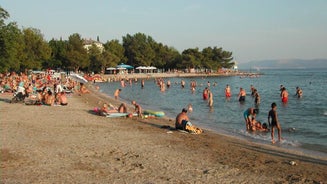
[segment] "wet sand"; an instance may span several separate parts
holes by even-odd
[[[104,102],[109,102],[117,106],[120,102],[97,92],[89,86],[92,93],[79,96],[75,94],[70,96],[68,106],[28,106],[21,104],[9,104],[11,96],[7,94],[0,94],[1,148],[1,183],[327,183],[327,158],[314,158],[301,153],[280,148],[276,145],[263,145],[218,134],[205,130],[204,134],[196,135],[180,132],[161,127],[174,126],[174,120],[167,118],[145,119],[135,118],[108,118],[95,115],[92,111],[94,107],[99,106]]]

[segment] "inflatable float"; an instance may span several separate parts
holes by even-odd
[[[113,117],[126,117],[131,113],[109,113],[111,114],[107,114],[106,117],[112,118]],[[138,116],[138,114],[134,113],[133,116]]]
[[[162,117],[166,114],[162,111],[158,111],[148,110],[144,110],[143,113],[144,115],[148,115],[158,117]]]

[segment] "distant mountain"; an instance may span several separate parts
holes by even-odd
[[[313,59],[309,60],[299,59],[282,59],[280,60],[270,60],[252,61],[245,63],[240,63],[239,62],[238,67],[240,70],[245,69],[310,69],[323,68],[327,68],[327,59]]]

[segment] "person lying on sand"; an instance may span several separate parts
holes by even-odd
[[[111,113],[117,113],[118,112],[117,109],[113,108],[114,109],[109,109],[108,106],[107,102],[106,104],[105,102],[100,110],[98,110],[98,114],[101,116],[105,116]]]

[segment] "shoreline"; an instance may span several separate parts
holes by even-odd
[[[201,128],[205,131],[210,133],[211,134],[215,134],[228,137],[232,139],[236,139],[248,143],[258,144],[258,146],[261,146],[266,147],[270,149],[282,151],[286,153],[293,154],[300,156],[302,156],[314,159],[318,159],[324,161],[327,166],[327,155],[326,153],[315,150],[311,150],[299,147],[287,147],[287,145],[279,145],[278,143],[274,144],[270,144],[270,140],[268,144],[265,140],[256,139],[252,137],[247,137],[244,135],[237,135],[236,133],[228,132],[225,130],[223,131],[227,133],[220,132],[212,129],[203,129],[203,127],[199,127]],[[122,102],[126,103],[127,106],[129,110],[132,110],[133,108],[127,100],[118,100],[120,101],[115,100],[113,96],[110,96],[102,92],[97,91],[94,85],[90,84],[88,84],[88,86],[91,91],[91,93],[99,97],[99,99],[106,100],[106,102],[108,102],[117,106]],[[157,119],[161,119],[165,121],[174,121],[176,117],[170,117],[166,115],[163,117]],[[317,153],[313,156],[312,153]],[[270,132],[267,133],[270,134]]]
[[[287,150],[291,153],[309,157],[314,157],[327,161],[327,154],[325,151],[324,153],[322,149],[310,149],[302,145],[288,145],[291,144],[295,144],[293,143],[280,144],[278,143],[273,145],[269,145],[271,144],[270,137],[270,132],[266,133],[269,134],[269,140],[257,138],[252,136],[248,136],[243,134],[239,132],[238,133],[234,132],[230,132],[227,130],[223,130],[221,131],[213,129],[208,128],[204,130],[209,130],[210,132],[222,135],[227,136],[241,140],[246,140],[247,142],[251,142],[259,144],[263,146],[267,145],[269,146],[273,146],[272,148],[280,149],[284,149],[284,151],[288,151]],[[109,100],[114,100],[110,103],[115,103],[114,97],[109,95],[111,94],[106,94],[102,92],[97,92],[92,83],[88,83],[91,84],[91,90],[93,87],[93,93],[97,93],[101,96],[107,96]],[[174,120],[175,118],[176,117],[171,117],[166,114],[163,118]],[[125,99],[123,99],[123,103],[124,102],[129,106],[130,106],[129,101]],[[148,108],[152,109],[156,109],[155,106],[149,106],[148,104]],[[116,104],[117,107],[120,104]],[[205,127],[199,127],[203,129]],[[256,133],[260,133],[258,132],[254,132],[254,134]],[[197,76],[192,76],[195,77],[199,77]]]
[[[236,72],[227,72],[203,73],[184,73],[180,72],[162,73],[138,73],[118,74],[105,74],[101,75],[103,79],[103,81],[99,80],[96,80],[96,82],[103,82],[108,81],[108,79],[118,78],[119,79],[133,79],[138,78],[136,79],[155,78],[162,78],[181,77],[189,78],[194,77],[219,77],[238,76],[242,77],[247,76],[251,77],[255,76],[262,75],[262,73],[254,72],[243,72],[240,71]]]
[[[168,119],[108,118],[98,116],[92,113],[93,107],[98,106],[105,101],[115,105],[121,102],[94,90],[94,86],[88,85],[92,93],[79,96],[75,94],[69,97],[69,105],[64,107],[30,106],[19,104],[9,104],[6,99],[11,98],[1,94],[1,155],[1,164],[3,171],[1,175],[3,183],[106,183],[110,182],[117,183],[267,183],[324,183],[327,179],[326,173],[327,167],[326,160],[290,153],[285,150],[266,145],[262,145],[214,133],[208,130],[199,135],[195,135],[182,133],[161,128],[162,125],[173,126],[173,122]],[[60,121],[55,121],[56,116],[63,117]],[[13,109],[21,109],[21,113],[16,113]]]

